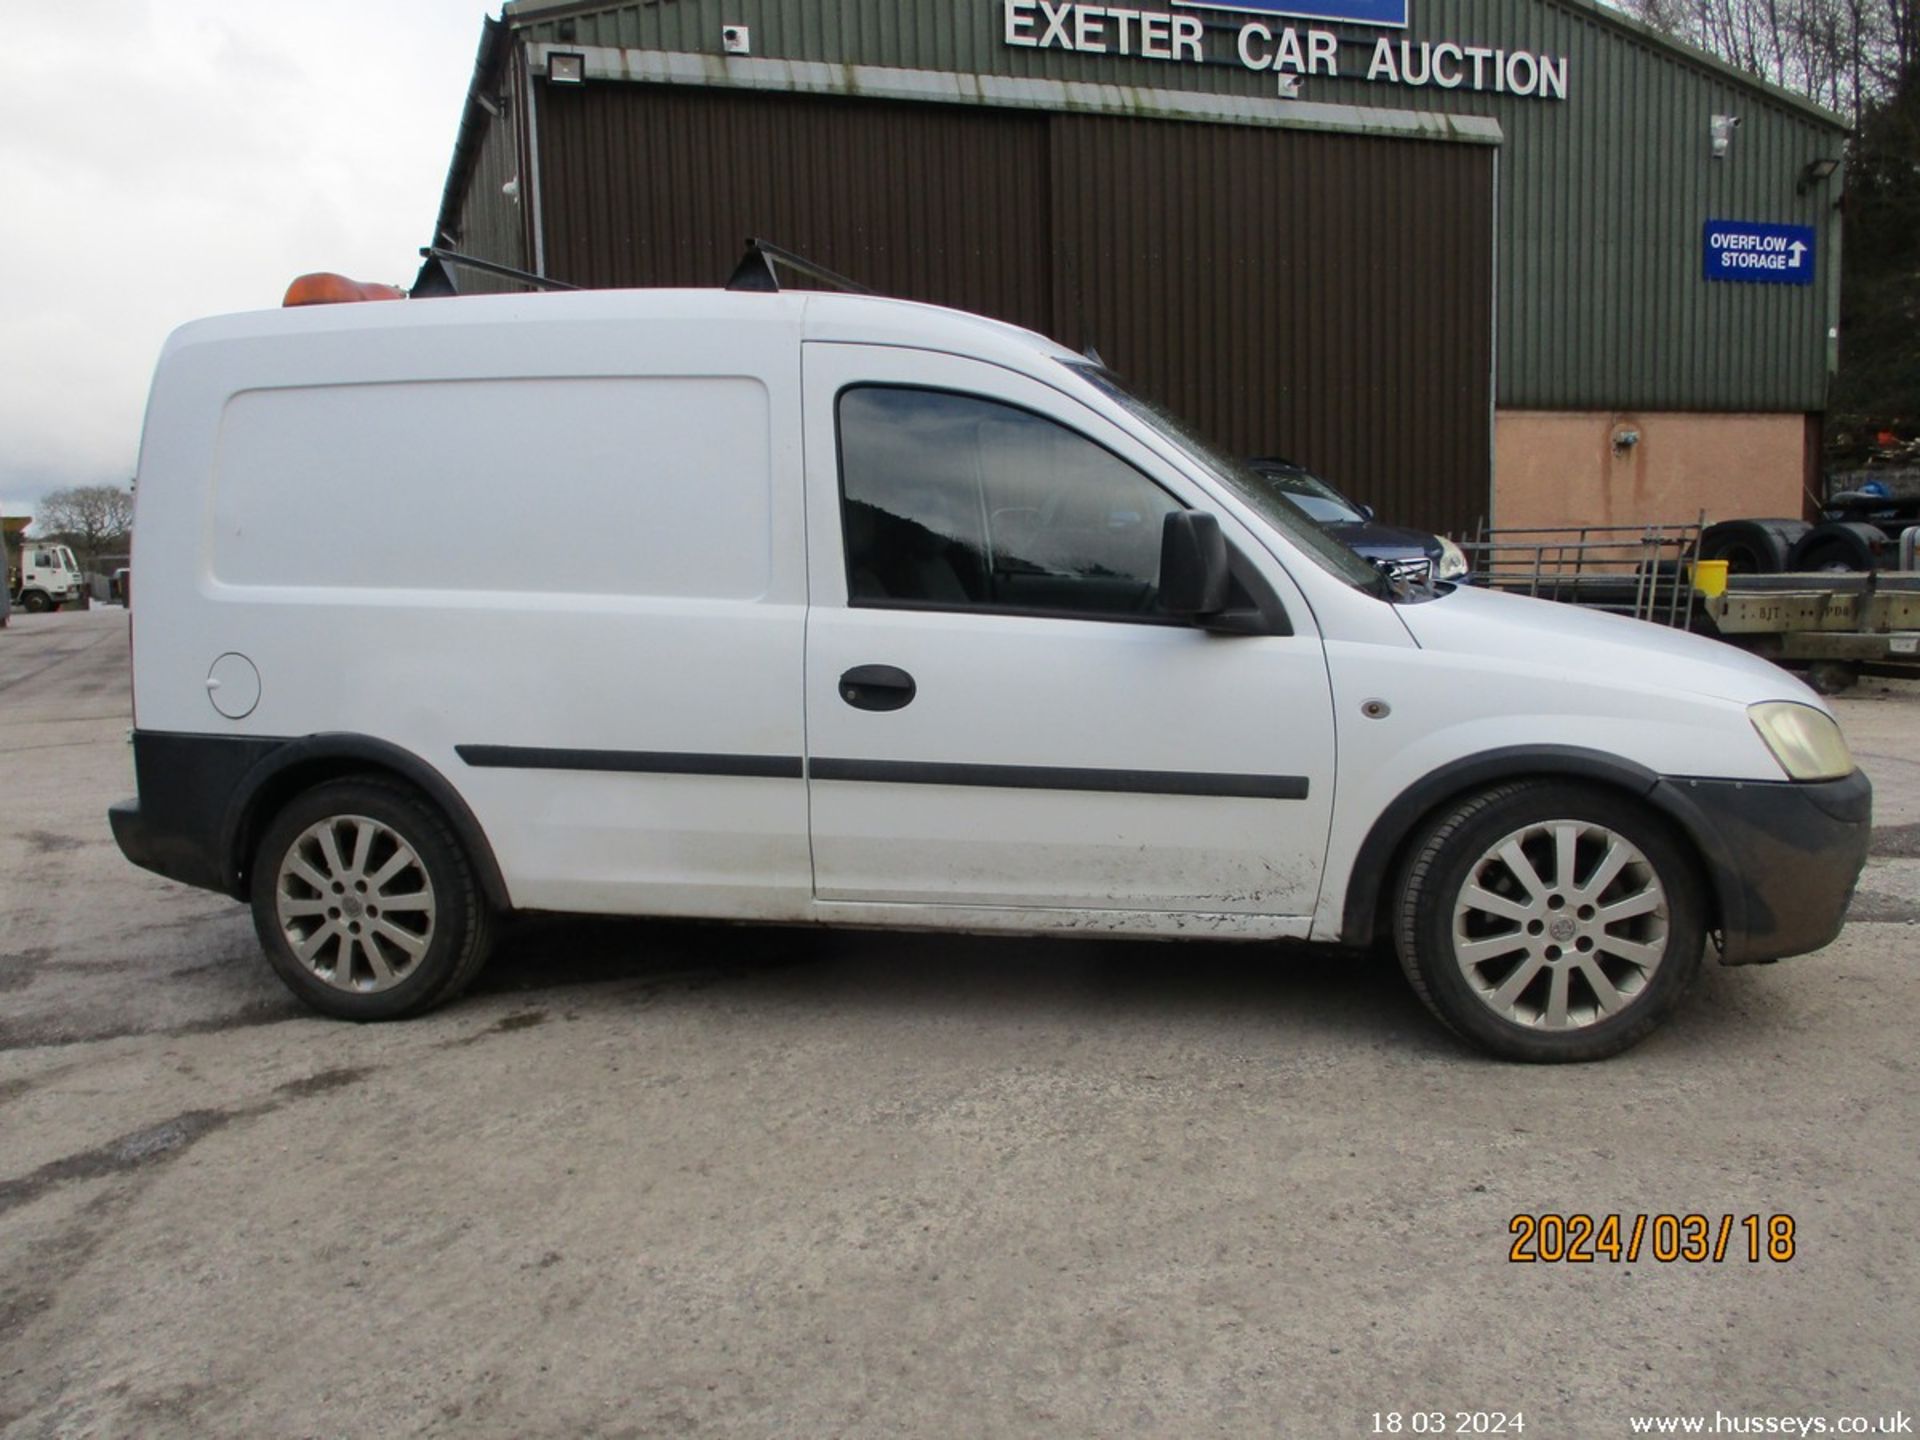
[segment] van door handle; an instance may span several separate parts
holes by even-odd
[[[900,710],[911,703],[917,692],[916,682],[909,673],[896,667],[884,665],[864,665],[849,670],[840,677],[839,690],[842,699],[851,706],[869,711],[884,712]]]

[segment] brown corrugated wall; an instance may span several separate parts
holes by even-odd
[[[1140,389],[1239,454],[1284,454],[1315,467],[1396,522],[1444,531],[1468,531],[1486,512],[1491,460],[1494,152],[1488,147],[1201,124],[614,84],[539,89],[543,197],[549,274],[584,286],[713,285],[724,281],[749,234],[776,241],[886,293],[971,309],[1051,333],[1077,349],[1090,345]]]
[[[1469,530],[1486,512],[1491,465],[1493,153],[1489,147],[1385,140],[1284,130],[1063,116],[1053,122],[1052,219],[1056,264],[1054,331],[1077,349],[1091,342],[1111,365],[1212,439],[1242,455],[1282,455],[1312,467],[1395,523],[1443,531]]]
[[[1046,116],[1032,113],[799,98],[771,94],[600,85],[542,90],[540,115],[548,268],[552,276],[585,286],[713,286],[725,283],[750,235],[773,241],[887,294],[957,306],[1044,330],[1050,323],[1046,181]]]

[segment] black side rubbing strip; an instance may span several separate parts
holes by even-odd
[[[1266,775],[832,759],[814,759],[810,772],[815,780],[1254,799],[1303,800],[1309,797],[1309,779],[1302,776]],[[472,767],[800,779],[807,774],[799,757],[612,751],[464,744],[455,750]]]
[[[459,745],[455,752],[471,767],[794,779],[802,779],[804,772],[801,757],[659,752],[614,751],[487,745]]]
[[[1263,775],[884,761],[815,758],[809,769],[814,780],[1191,796],[1198,797],[1303,800],[1309,796],[1309,779],[1302,776]]]

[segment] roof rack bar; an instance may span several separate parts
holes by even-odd
[[[426,260],[439,262],[443,265],[454,265],[517,281],[536,289],[550,291],[576,291],[580,287],[509,266],[467,255],[437,246],[429,246],[420,248],[419,254]]]
[[[751,236],[746,243],[748,249],[727,283],[727,290],[778,293],[781,288],[775,266],[781,265],[801,275],[846,292],[863,295],[874,295],[872,289],[781,247]]]

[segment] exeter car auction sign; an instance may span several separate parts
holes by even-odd
[[[1783,285],[1812,285],[1814,278],[1816,231],[1811,227],[1735,221],[1708,220],[1704,232],[1704,278],[1708,280]]]
[[[1439,42],[1382,36],[1375,39],[1365,68],[1342,69],[1341,37],[1331,30],[1277,22],[1284,17],[1405,30],[1410,0],[1171,0],[1173,10],[1055,0],[1005,0],[1005,44],[1012,46],[1195,64],[1206,64],[1206,24],[1195,9],[1274,17],[1241,22],[1234,47],[1239,63],[1251,70],[1277,73],[1285,90],[1301,77],[1360,78],[1376,83],[1466,90],[1552,100],[1567,99],[1568,57],[1445,40]]]

